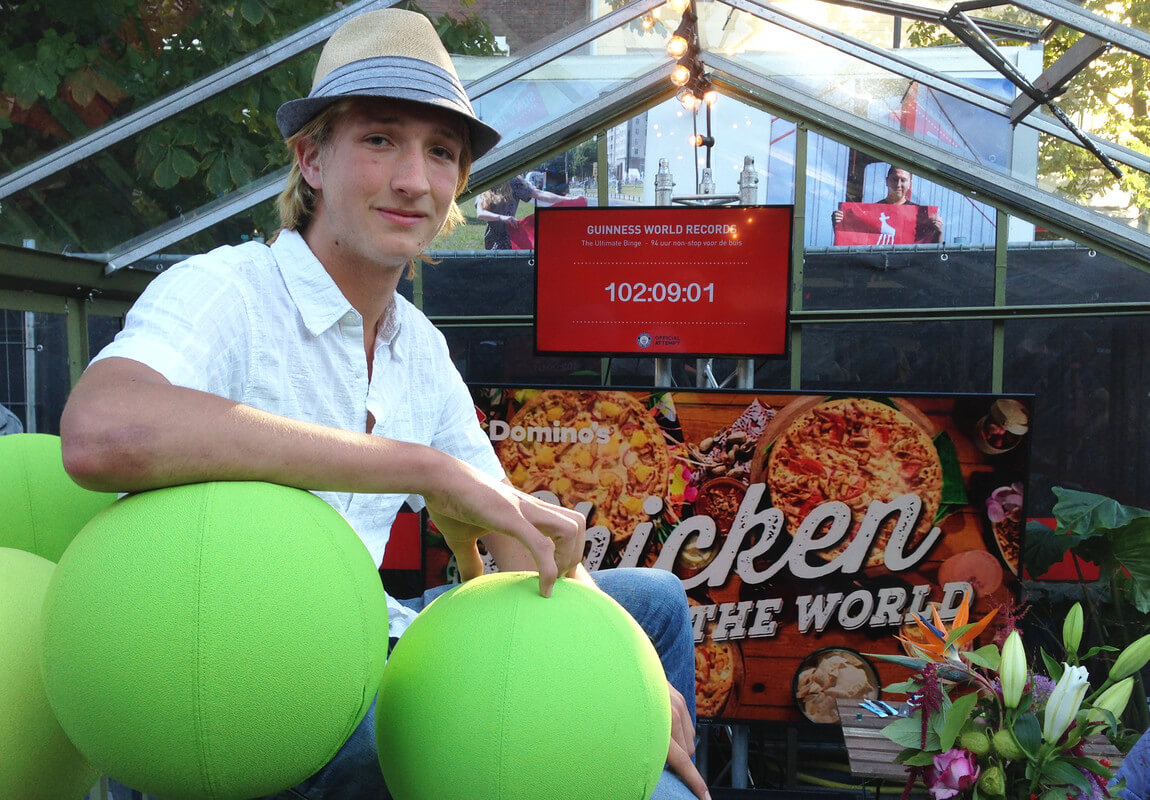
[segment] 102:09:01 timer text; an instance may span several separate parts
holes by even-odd
[[[685,302],[694,303],[703,302],[712,303],[714,299],[714,282],[704,285],[697,283],[680,284],[674,283],[612,282],[604,287],[610,302]]]

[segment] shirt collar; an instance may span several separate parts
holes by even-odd
[[[294,230],[282,230],[271,246],[272,252],[278,264],[288,291],[299,311],[306,327],[313,336],[318,336],[337,322],[353,308],[331,277],[312,252],[300,234]]]

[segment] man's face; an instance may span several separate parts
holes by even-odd
[[[322,148],[309,141],[302,145],[300,165],[306,180],[319,194],[316,212],[305,236],[325,265],[332,266],[325,258],[400,267],[422,252],[441,228],[457,192],[465,134],[462,123],[453,113],[415,104],[383,99],[359,101],[335,122],[330,140]]]
[[[901,204],[907,202],[909,198],[911,189],[911,176],[907,171],[900,169],[895,169],[888,173],[886,180],[888,191],[887,201],[891,203]]]

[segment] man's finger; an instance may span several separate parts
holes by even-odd
[[[680,746],[672,737],[668,754],[667,765],[700,800],[710,800],[710,796],[705,782],[687,753]]]
[[[672,737],[684,750],[689,757],[695,753],[694,729],[686,703],[682,695],[672,684],[668,683],[672,712]]]
[[[532,529],[531,533],[526,537],[517,537],[528,549],[532,556],[539,574],[540,594],[545,597],[551,597],[554,584],[558,577],[559,573],[556,563],[554,542],[537,530]]]

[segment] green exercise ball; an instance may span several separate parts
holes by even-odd
[[[41,615],[44,598],[55,566],[51,561],[23,550],[0,547],[0,631],[0,754],[0,797],[27,800],[75,800],[83,796],[95,783],[100,775],[75,748],[58,723],[45,694],[40,665]]]
[[[496,798],[508,800],[647,800],[661,776],[670,738],[671,715],[666,676],[653,646],[635,621],[611,598],[578,582],[561,578],[549,599],[540,596],[537,575],[526,573],[499,573],[475,579],[435,600],[416,618],[397,644],[385,670],[376,709],[376,741],[385,780],[396,800],[436,800],[440,798]]]
[[[309,492],[263,483],[201,483],[146,492],[121,499],[86,525],[63,556],[50,583],[44,609],[43,663],[46,692],[62,726],[81,752],[99,769],[135,789],[169,800],[237,800],[277,793],[313,774],[334,755],[365,714],[378,687],[386,657],[388,630],[385,595],[370,555],[353,530],[335,510]]]
[[[63,469],[60,437],[44,434],[15,434],[0,437],[0,546],[24,550],[56,562],[81,528],[96,514],[115,500],[117,494],[90,491],[78,486]]]

